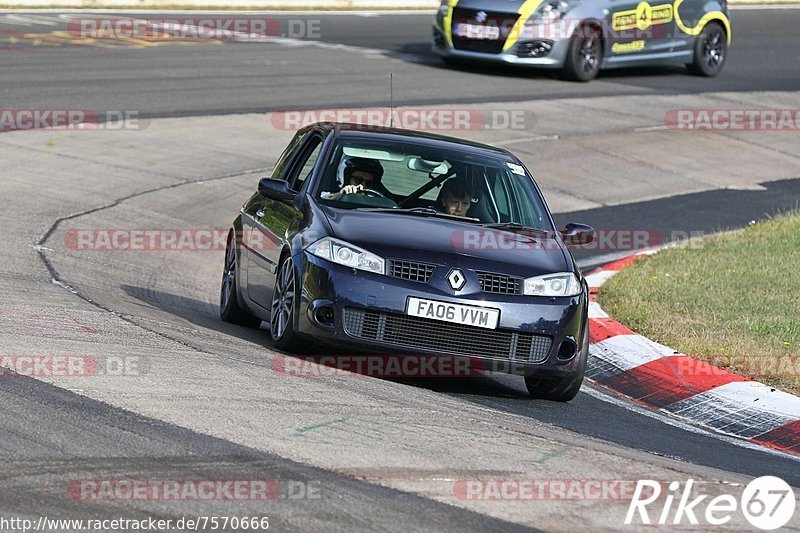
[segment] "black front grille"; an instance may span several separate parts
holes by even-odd
[[[419,262],[396,260],[390,260],[389,265],[389,276],[417,282],[426,283],[429,281],[437,265]]]
[[[452,33],[453,45],[456,49],[483,53],[498,54],[502,51],[507,38],[519,16],[515,13],[493,12],[484,11],[487,17],[481,22],[477,21],[476,17],[480,10],[455,8],[453,12]],[[500,28],[500,39],[495,40],[487,39],[471,39],[459,36],[456,32],[457,25],[464,23],[480,24],[488,26],[495,26]]]
[[[522,279],[507,275],[476,271],[476,274],[479,280],[482,292],[501,294],[522,294]]]
[[[539,363],[547,359],[552,346],[552,338],[548,336],[504,330],[493,330],[409,316],[360,309],[346,308],[344,312],[344,327],[347,334],[353,337],[393,344],[409,349],[423,349],[459,355],[488,357],[525,362]]]

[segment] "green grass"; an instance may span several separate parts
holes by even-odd
[[[636,332],[684,353],[792,393],[800,394],[800,211],[752,225],[742,232],[731,233],[700,240],[686,246],[669,249],[639,260],[613,277],[602,287],[598,300],[606,311]]]

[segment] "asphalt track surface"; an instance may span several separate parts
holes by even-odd
[[[49,25],[21,24],[0,14],[0,40],[7,44],[0,59],[3,78],[0,91],[5,107],[24,108],[34,102],[46,108],[76,108],[102,110],[138,110],[143,117],[260,112],[290,109],[385,106],[389,103],[389,74],[394,73],[394,97],[397,105],[494,102],[566,97],[641,94],[707,93],[717,91],[800,90],[800,59],[796,45],[796,32],[800,22],[800,9],[733,10],[733,47],[723,75],[712,80],[688,76],[683,68],[607,71],[589,85],[560,81],[555,73],[488,66],[446,67],[430,52],[430,15],[387,15],[372,17],[337,15],[264,15],[281,22],[281,35],[289,35],[289,21],[299,21],[318,33],[311,33],[312,41],[355,47],[350,53],[329,54],[330,49],[291,47],[273,44],[228,42],[218,45],[101,48],[74,44],[32,46],[31,39],[18,36],[66,30],[66,25],[54,15],[32,14],[47,20]]]
[[[734,51],[722,77],[703,81],[680,72],[654,69],[609,73],[590,84],[567,84],[548,74],[473,67],[444,68],[428,51],[429,16],[397,15],[365,18],[339,15],[321,17],[323,41],[384,51],[372,57],[354,49],[337,54],[338,64],[316,58],[316,47],[280,48],[269,60],[264,48],[276,45],[233,43],[210,46],[115,49],[74,46],[38,46],[14,43],[0,58],[3,75],[0,90],[4,107],[134,109],[149,117],[195,116],[329,106],[384,105],[388,73],[397,72],[395,94],[397,104],[481,102],[554,97],[638,94],[800,89],[800,53],[794,45],[800,10],[734,11]],[[336,529],[424,530],[428,529],[507,530],[515,525],[426,499],[318,469],[106,405],[41,382],[21,378],[4,382],[0,391],[3,413],[0,417],[0,478],[7,489],[0,498],[0,507],[24,514],[87,512],[86,506],[57,497],[56,488],[77,476],[106,477],[183,477],[187,471],[206,479],[258,477],[323,480],[335,495],[312,508],[280,500],[272,510],[283,519],[280,530],[309,530],[336,525]],[[620,399],[622,406],[585,391],[567,406],[530,401],[517,378],[494,376],[461,382],[443,381],[403,382],[410,391],[422,389],[528,418],[532,426],[550,424],[626,448],[749,476],[777,474],[794,486],[800,486],[800,469],[796,460],[757,449],[746,448],[648,416]],[[556,215],[559,224],[575,220],[603,227],[651,227],[664,231],[709,231],[744,227],[749,221],[798,206],[800,180],[765,183],[766,194],[728,189]],[[203,300],[180,296],[179,286],[171,294],[133,280],[124,285],[125,266],[111,264],[124,290],[163,317],[172,313],[176,324],[186,321],[228,335],[238,335],[269,346],[267,331],[248,332],[218,323],[214,294]],[[217,512],[213,507],[150,504],[123,508],[128,513],[166,517]],[[97,506],[90,514],[113,517],[124,507]],[[25,32],[53,31],[51,26],[3,26]],[[93,300],[113,308],[115,297],[92,293]],[[584,265],[593,264],[595,253],[578,254]],[[249,191],[236,189],[237,197],[245,198]]]

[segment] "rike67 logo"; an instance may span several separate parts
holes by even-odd
[[[663,525],[700,525],[721,526],[729,523],[740,511],[750,525],[761,530],[770,531],[783,527],[792,519],[796,505],[795,495],[790,485],[780,478],[772,476],[764,476],[753,480],[743,490],[739,499],[729,494],[718,495],[712,498],[706,494],[693,494],[694,480],[689,479],[682,487],[680,481],[672,481],[665,492],[661,483],[653,480],[638,480],[625,520],[625,524]]]

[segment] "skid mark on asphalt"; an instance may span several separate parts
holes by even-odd
[[[306,426],[296,429],[293,435],[291,435],[295,437],[300,436],[304,436],[305,433],[319,429],[329,427],[335,424],[341,423],[345,423],[347,420],[347,418],[341,418],[328,422],[324,422],[310,425]]]
[[[100,333],[98,329],[79,319],[57,312],[65,310],[63,308],[53,309],[54,313],[36,313],[16,312],[12,314],[0,313],[0,331],[7,334],[42,336],[60,336],[64,338],[76,338],[75,333],[92,335]]]
[[[364,448],[372,448],[372,442],[385,442],[392,437],[383,430],[385,423],[362,419],[343,418],[311,424],[297,428],[291,436],[303,438],[305,442],[312,442],[316,444]],[[492,440],[482,443],[477,440],[470,443],[475,447],[484,445],[488,447],[501,445],[505,448],[516,448],[519,452],[517,456],[520,465],[541,466],[571,451],[572,447],[565,445],[538,449],[529,443],[520,441],[515,433],[496,435]],[[414,451],[436,453],[442,449],[439,445],[440,440],[454,442],[445,435],[448,428],[444,425],[406,423],[403,429],[408,433],[424,436],[437,435],[437,440],[430,440],[432,446],[426,447],[418,444],[414,446]],[[459,434],[454,434],[451,439],[457,439]],[[364,442],[361,446],[356,442]],[[402,447],[404,443],[397,443]]]

